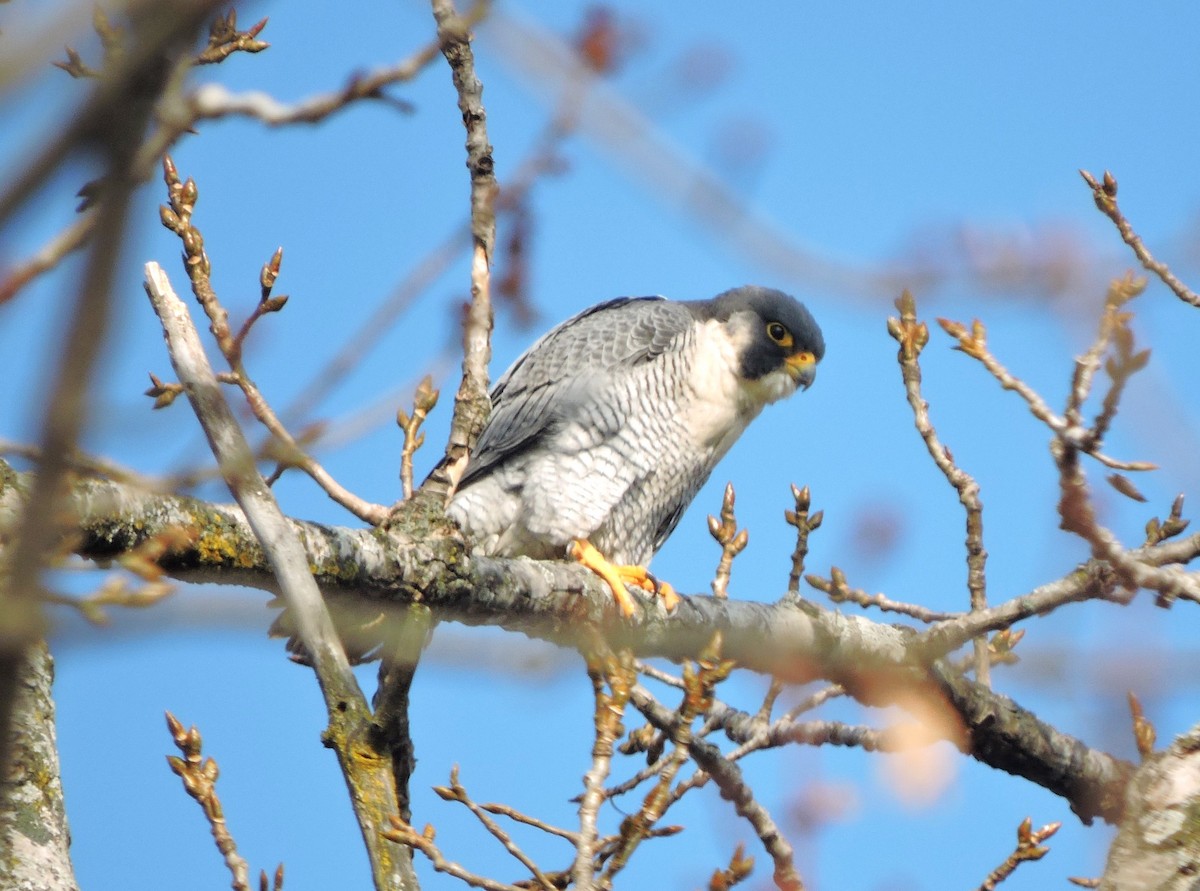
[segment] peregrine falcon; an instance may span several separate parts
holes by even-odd
[[[747,285],[701,301],[673,301],[658,297],[620,298],[594,306],[549,331],[522,355],[497,382],[491,394],[492,410],[447,511],[482,555],[559,559],[571,555],[605,578],[626,617],[635,610],[625,582],[661,592],[669,609],[677,599],[669,589],[662,590],[644,567],[667,538],[719,460],[763,407],[810,385],[825,348],[821,331],[808,310],[791,296],[774,289]]]

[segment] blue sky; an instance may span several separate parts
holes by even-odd
[[[967,604],[961,509],[913,430],[885,321],[896,292],[866,285],[872,272],[928,264],[951,273],[937,290],[916,290],[921,316],[986,320],[994,353],[1060,407],[1075,355],[1089,339],[1107,280],[1133,265],[1075,171],[1113,169],[1123,207],[1151,247],[1185,276],[1195,277],[1198,7],[1189,3],[825,4],[614,3],[636,45],[625,68],[588,98],[582,131],[561,146],[562,172],[532,190],[528,293],[539,319],[527,328],[500,310],[492,371],[498,374],[541,330],[589,304],[624,293],[699,298],[747,281],[782,287],[804,300],[824,327],[829,350],[813,389],[766,411],[725,460],[653,566],[683,592],[704,592],[718,555],[703,525],[730,479],[752,544],[735,566],[731,596],[774,600],[785,587],[793,531],[781,521],[790,483],[809,484],[826,523],[813,539],[809,571],[843,567],[853,585],[946,610]],[[291,891],[366,883],[366,866],[333,757],[317,741],[324,715],[314,680],[263,633],[271,617],[257,592],[183,588],[168,605],[97,630],[56,615],[60,736],[77,868],[85,887],[213,887],[227,880],[198,813],[165,766],[164,708],[199,726],[223,773],[220,788],[232,832],[255,869],[285,862]],[[267,129],[253,121],[210,121],[173,153],[201,190],[195,221],[204,233],[218,292],[237,318],[254,304],[259,267],[279,244],[286,250],[277,292],[292,295],[286,311],[258,325],[247,348],[250,371],[274,405],[285,408],[408,273],[462,224],[468,202],[461,127],[447,70],[440,61],[392,94],[413,103],[411,115],[382,104],[358,106],[316,128]],[[899,797],[884,758],[855,751],[795,748],[754,757],[749,775],[797,845],[797,868],[813,888],[933,889],[976,885],[1009,852],[1019,820],[1065,821],[1045,861],[1023,867],[1005,887],[1033,889],[1100,872],[1109,832],[1082,826],[1055,797],[948,752],[953,781],[920,806]],[[446,856],[503,879],[518,875],[499,847],[427,790],[458,764],[470,792],[568,825],[590,747],[590,684],[573,655],[497,632],[441,628],[415,685],[415,823],[433,822]],[[996,685],[1065,731],[1130,758],[1124,691],[1139,692],[1164,741],[1197,720],[1193,610],[1157,611],[1143,595],[1133,606],[1081,605],[1029,625],[1024,664],[997,672]],[[1067,573],[1087,552],[1057,527],[1048,432],[935,329],[923,359],[927,398],[942,438],[983,487],[990,596],[995,602]],[[158,259],[183,289],[177,242],[156,224],[161,183],[138,193],[138,222],[116,285],[118,313],[92,403],[86,445],[150,473],[202,461],[203,441],[184,404],[151,414],[145,373],[170,374],[158,327],[141,291],[140,265]],[[1197,497],[1196,312],[1154,284],[1136,304],[1138,342],[1154,346],[1152,366],[1131,384],[1108,451],[1163,465],[1137,481],[1149,505],[1123,500],[1089,467],[1105,520],[1127,543],[1181,491]],[[390,417],[457,334],[450,306],[469,286],[464,250],[314,413],[348,435],[318,455],[342,484],[378,503],[395,499],[400,439]],[[269,14],[269,51],[198,72],[236,91],[262,89],[287,102],[341,86],[350,72],[403,59],[432,36],[428,9],[409,3],[247,5],[242,22]],[[477,34],[476,52],[499,178],[511,177],[551,117],[561,86],[542,69],[544,51],[511,40],[519,28],[572,35],[586,4],[510,2]],[[44,373],[57,361],[58,332],[81,266],[72,261],[0,310],[0,437],[33,439]],[[638,852],[627,887],[698,888],[741,840],[760,863],[750,887],[765,887],[770,871],[751,831],[707,790],[672,818],[689,831]],[[9,175],[85,93],[61,72],[39,64],[17,92],[5,92],[0,150]],[[91,174],[82,162],[62,172],[0,242],[0,263],[28,255],[71,220],[72,194]],[[752,225],[722,223],[645,169],[703,172],[728,188]],[[286,511],[326,523],[355,522],[295,474],[276,486]],[[763,257],[764,232],[844,270],[837,281]],[[979,268],[1026,269],[1032,262],[1057,270],[1056,288],[980,282]],[[0,45],[21,45],[40,4],[17,0],[0,8]],[[840,814],[808,837],[794,832],[797,803],[826,796]],[[897,716],[843,703],[818,716],[883,725]],[[724,689],[729,701],[753,710],[766,682],[747,676]],[[566,849],[519,836],[547,868],[565,865]],[[448,375],[428,439],[440,443],[455,381]],[[52,47],[92,43],[66,34],[47,39]],[[454,884],[419,865],[430,889]],[[640,121],[636,140],[615,126]]]

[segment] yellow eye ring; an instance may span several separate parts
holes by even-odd
[[[767,333],[771,340],[783,348],[791,348],[793,344],[793,338],[791,333],[782,323],[776,322],[768,322],[766,326]]]

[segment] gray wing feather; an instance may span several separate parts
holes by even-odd
[[[500,377],[491,394],[492,410],[460,485],[460,490],[502,462],[536,445],[564,414],[578,408],[581,400],[604,399],[603,381],[611,375],[652,360],[678,346],[678,339],[692,328],[694,317],[686,307],[657,297],[621,298],[597,305],[557,326],[536,342]]]

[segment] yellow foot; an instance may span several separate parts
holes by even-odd
[[[599,576],[608,584],[624,616],[629,617],[635,612],[634,602],[625,586],[631,584],[649,592],[659,594],[668,610],[674,609],[680,599],[671,585],[657,580],[644,566],[632,565],[615,565],[609,562],[595,547],[585,540],[575,540],[570,547],[570,555]]]

